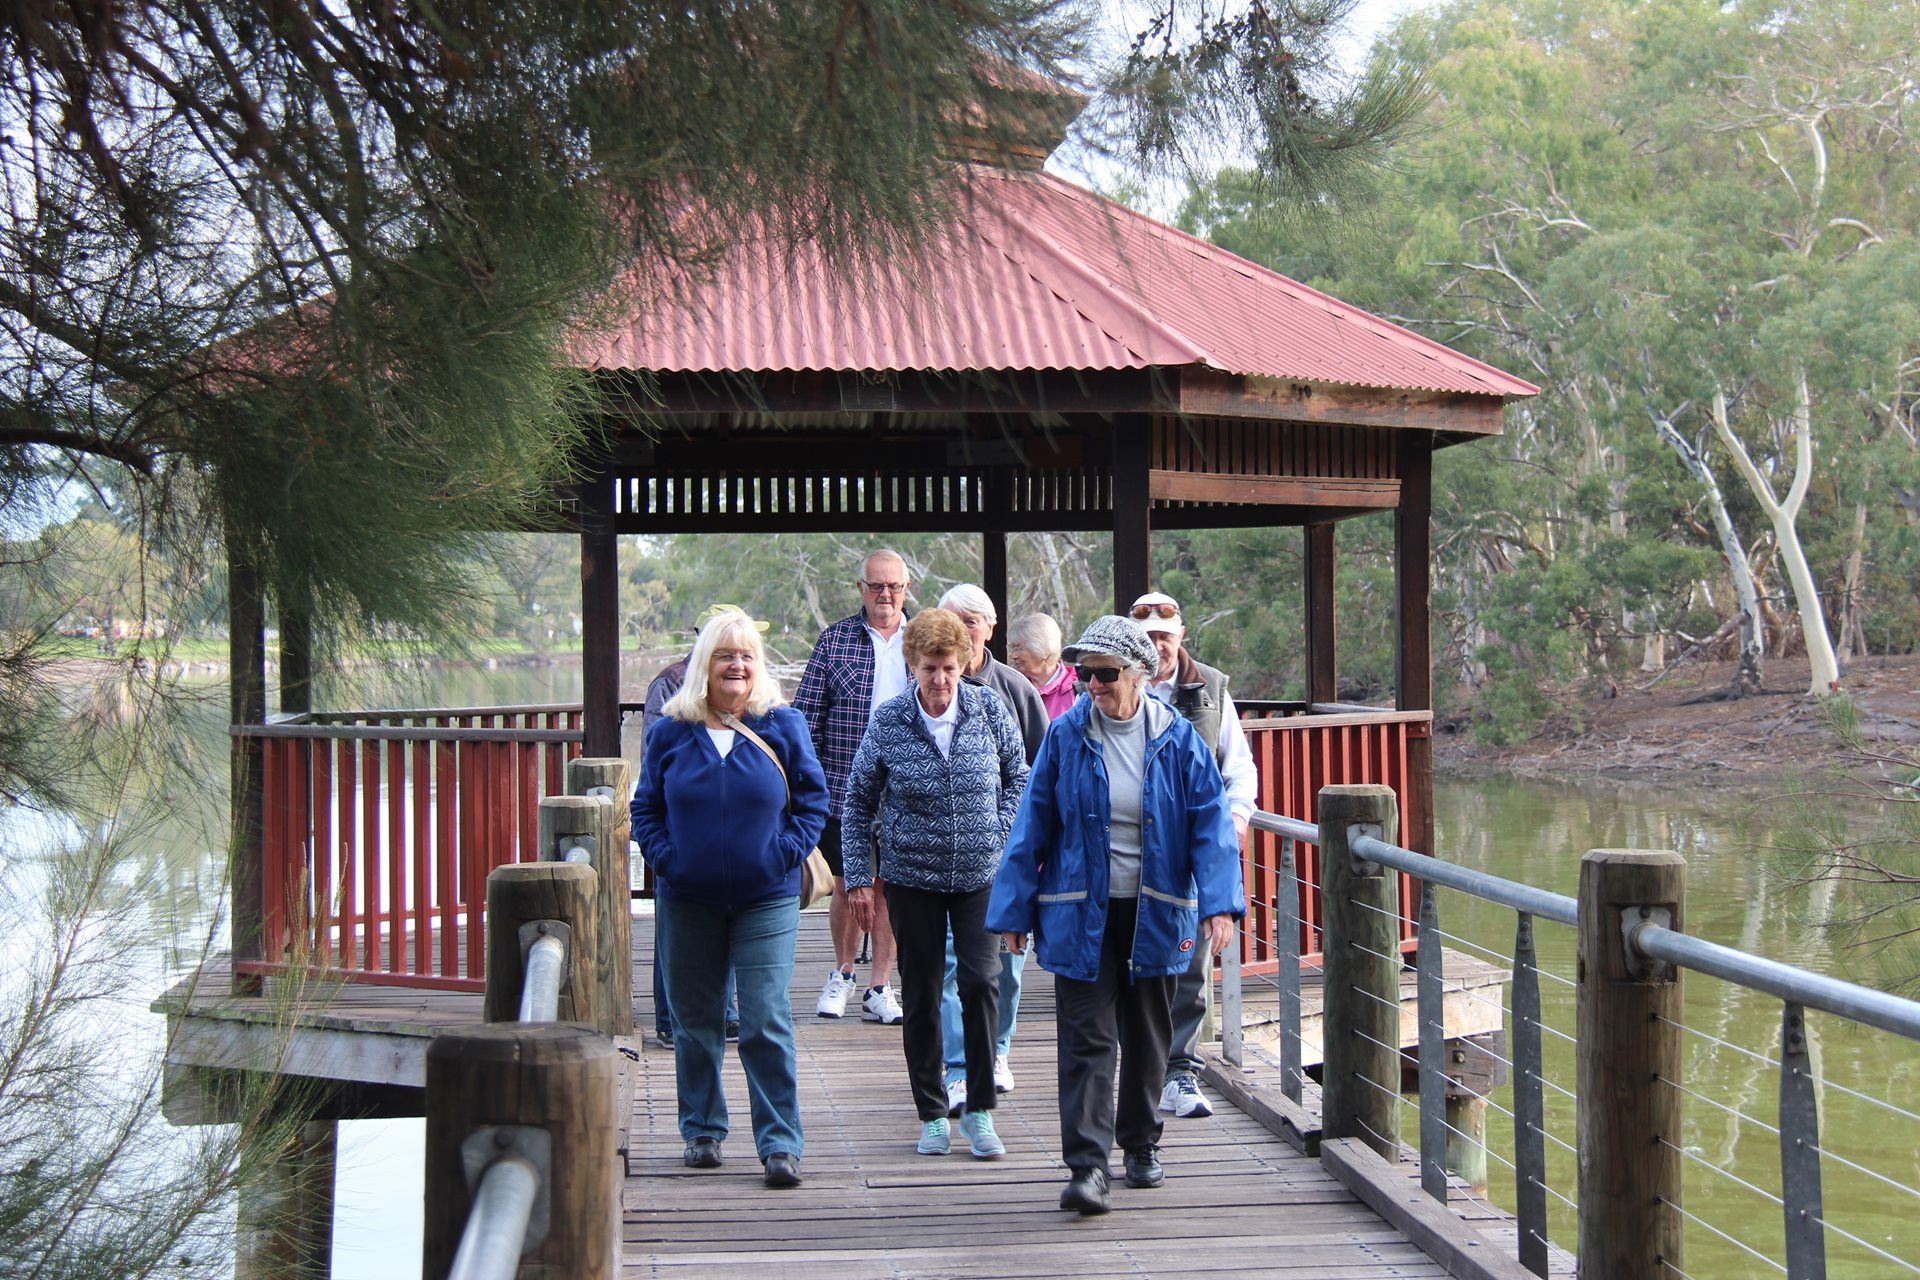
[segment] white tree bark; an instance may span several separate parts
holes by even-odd
[[[1754,573],[1742,539],[1734,528],[1718,480],[1700,448],[1680,434],[1669,419],[1651,415],[1659,436],[1676,451],[1687,470],[1704,486],[1710,514],[1733,581],[1740,614],[1740,648],[1733,689],[1738,694],[1756,693],[1761,689],[1765,651],[1765,635]]]
[[[1823,607],[1795,524],[1811,481],[1813,469],[1810,396],[1804,371],[1796,378],[1796,400],[1792,418],[1795,453],[1793,476],[1785,500],[1778,498],[1766,477],[1759,470],[1728,422],[1724,394],[1716,389],[1712,403],[1713,425],[1751,491],[1772,523],[1779,551],[1795,595],[1811,669],[1809,695],[1822,698],[1838,690],[1839,678],[1835,652],[1825,623]]]

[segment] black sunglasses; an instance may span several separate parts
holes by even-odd
[[[1082,683],[1091,683],[1097,681],[1103,683],[1113,683],[1119,679],[1124,668],[1113,667],[1078,665],[1075,669],[1078,677]]]

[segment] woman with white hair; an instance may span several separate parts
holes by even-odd
[[[952,587],[942,596],[938,606],[954,613],[966,628],[970,642],[969,658],[962,672],[963,678],[994,690],[1013,713],[1022,736],[1029,765],[1036,757],[1050,721],[1031,682],[987,651],[986,645],[998,623],[997,610],[991,598],[979,585],[964,583]]]
[[[1110,1148],[1119,1140],[1127,1186],[1146,1190],[1162,1184],[1160,1100],[1172,1031],[1172,998],[1176,977],[1187,969],[1197,946],[1220,952],[1245,909],[1238,845],[1220,772],[1204,742],[1186,719],[1142,690],[1160,663],[1148,633],[1129,618],[1109,616],[1097,619],[1065,654],[1089,692],[1052,726],[1032,772],[988,900],[987,927],[1002,932],[1010,950],[1022,954],[1031,935],[1043,966],[1055,975],[1062,1155],[1072,1174],[1059,1205],[1088,1215],[1108,1212]]]
[[[1050,721],[1058,718],[1072,706],[1077,695],[1072,671],[1061,659],[1063,637],[1058,623],[1047,613],[1034,613],[1017,618],[1010,626],[1007,640],[1008,664],[1027,678],[1035,688]]]
[[[687,667],[686,681],[645,736],[642,773],[631,806],[632,830],[658,881],[657,924],[675,1035],[674,1051],[683,1162],[689,1168],[718,1168],[729,1119],[720,1074],[724,1056],[723,989],[730,966],[736,978],[740,1019],[739,1054],[747,1079],[755,1143],[770,1188],[798,1185],[802,1140],[789,989],[797,939],[800,869],[819,837],[829,811],[825,779],[803,716],[784,704],[778,684],[766,668],[759,628],[745,612],[728,608],[703,624]]]

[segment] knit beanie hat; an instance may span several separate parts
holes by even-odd
[[[1140,666],[1150,680],[1157,677],[1159,669],[1158,653],[1148,633],[1132,619],[1118,615],[1108,615],[1095,619],[1084,631],[1079,639],[1062,650],[1063,661],[1076,664],[1085,654],[1099,654],[1120,659],[1123,664]]]

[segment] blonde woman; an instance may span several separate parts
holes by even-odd
[[[682,687],[646,734],[642,774],[631,805],[633,833],[658,880],[658,931],[675,1034],[674,1049],[684,1164],[691,1168],[718,1168],[729,1121],[720,1075],[724,1055],[723,990],[730,965],[736,977],[740,1019],[739,1055],[746,1074],[756,1149],[771,1188],[799,1184],[802,1141],[789,988],[798,928],[799,868],[817,841],[827,816],[827,788],[803,717],[785,704],[766,665],[759,630],[748,614],[728,609],[702,625]]]

